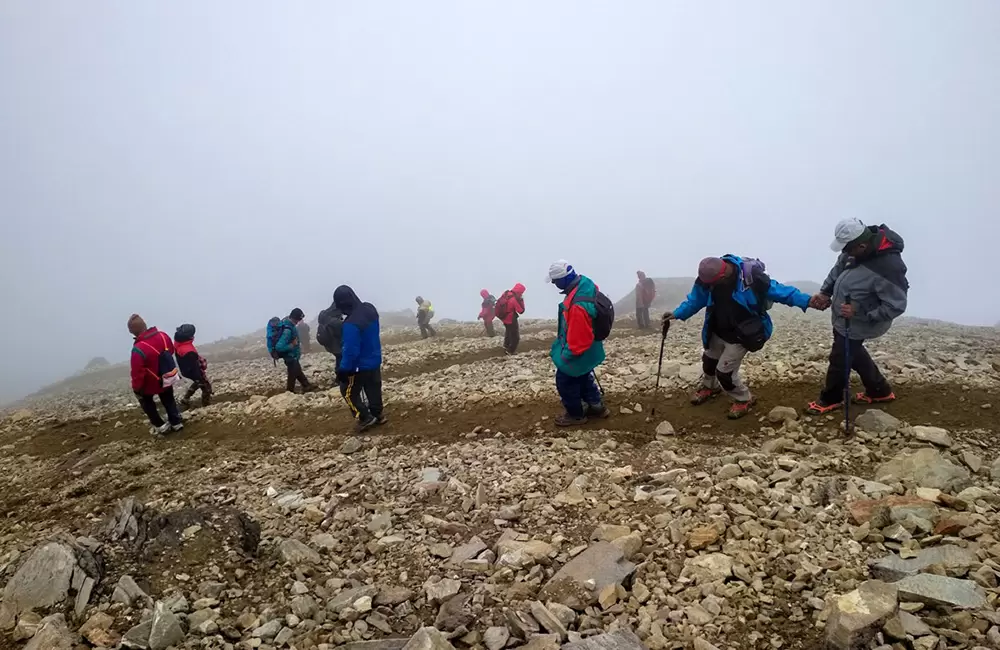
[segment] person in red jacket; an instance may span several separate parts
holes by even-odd
[[[483,321],[486,334],[489,337],[494,337],[496,333],[494,327],[496,298],[491,295],[487,289],[482,289],[480,293],[482,299],[481,309],[478,318]]]
[[[184,427],[173,390],[173,384],[179,377],[173,358],[175,349],[170,337],[154,327],[149,328],[139,314],[133,314],[128,321],[128,330],[135,338],[131,353],[131,387],[152,426],[151,434],[162,435],[172,430],[179,431]],[[164,423],[154,401],[154,396],[158,396],[167,413],[168,422]],[[162,371],[161,357],[165,352],[169,357],[173,372],[167,373]]]
[[[501,320],[505,327],[504,347],[506,354],[511,355],[515,354],[519,343],[519,315],[524,313],[525,306],[523,296],[526,287],[520,283],[516,283],[512,289],[505,291],[497,301],[495,308],[495,316]]]

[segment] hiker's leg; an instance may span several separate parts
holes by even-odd
[[[592,372],[580,378],[581,382],[581,394],[582,400],[596,410],[601,410],[604,406],[603,401],[603,397],[597,384],[595,374]]]
[[[437,334],[434,328],[428,323],[427,327],[429,331],[431,337],[435,337]]]
[[[309,388],[310,384],[303,371],[299,359],[289,359],[290,384],[291,386],[290,390],[294,391],[296,381],[302,385],[303,389]]]
[[[188,388],[182,398],[182,402],[186,403],[191,399],[201,386],[201,381],[194,381]]]
[[[847,369],[845,365],[846,340],[844,336],[835,331],[829,359],[829,363],[824,387],[820,394],[819,401],[824,404],[840,404],[843,400]]]
[[[484,319],[484,326],[485,332],[487,337],[491,337],[495,336],[495,332],[494,327],[492,320],[488,320]]]
[[[504,323],[504,341],[503,346],[506,352],[510,353],[511,349],[512,335],[512,325],[510,324]]]
[[[519,319],[515,316],[511,326],[511,345],[510,350],[511,354],[515,354],[519,346],[520,339],[519,330]]]
[[[207,406],[211,403],[211,399],[213,392],[212,386],[207,376],[204,376],[200,383],[202,394],[201,400],[203,406]]]
[[[889,396],[892,392],[891,386],[874,361],[865,347],[863,340],[850,340],[852,369],[857,372],[861,379],[865,388],[865,392],[869,397],[880,398]]]
[[[561,371],[557,370],[556,375],[556,386],[562,403],[568,415],[574,418],[581,418],[585,415],[583,407],[582,384],[580,377],[573,377]]]
[[[747,386],[742,382],[739,371],[743,360],[748,352],[742,345],[726,343],[722,354],[719,359],[716,369],[716,379],[730,398],[738,402],[747,402],[751,400],[751,394]]]
[[[139,395],[139,404],[149,420],[150,424],[156,427],[161,427],[165,424],[157,409],[153,396],[145,395]]]
[[[372,417],[371,412],[365,403],[364,394],[363,378],[362,380],[357,373],[348,378],[346,389],[346,398],[353,414],[358,418],[359,422],[368,422]]]
[[[286,390],[289,392],[294,392],[295,388],[296,375],[295,372],[294,367],[298,363],[287,357],[283,359],[286,366],[287,375],[286,380]]]
[[[160,400],[166,411],[169,423],[175,426],[181,424],[182,420],[175,397],[173,387],[168,387],[160,395]]]
[[[725,350],[726,344],[722,339],[711,333],[709,341],[709,345],[703,352],[702,363],[703,373],[701,381],[702,387],[710,390],[717,391],[721,389],[720,383],[717,377],[717,369],[721,358]]]
[[[381,369],[377,369],[365,372],[363,388],[367,402],[368,408],[372,415],[377,418],[382,416],[383,409]]]

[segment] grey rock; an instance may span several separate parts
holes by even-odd
[[[504,612],[504,618],[511,633],[519,639],[525,640],[535,634],[540,633],[540,627],[537,621],[527,613],[509,609]]]
[[[374,601],[375,605],[380,606],[395,606],[401,603],[411,600],[415,595],[413,591],[407,588],[398,586],[380,589]]]
[[[686,560],[681,576],[693,578],[699,584],[724,580],[733,574],[734,558],[721,553],[711,553]]]
[[[960,609],[975,609],[985,606],[987,602],[985,592],[975,582],[926,573],[905,578],[897,583],[900,600],[936,605],[942,605]]]
[[[723,466],[717,473],[716,478],[721,481],[732,479],[742,475],[743,472],[739,465],[730,463]]]
[[[596,601],[597,594],[606,586],[620,584],[635,571],[635,565],[628,561],[621,549],[608,542],[599,542],[591,546],[566,564],[552,577],[539,594],[539,599],[555,601],[579,610]]]
[[[871,409],[858,415],[855,419],[855,426],[861,430],[876,433],[893,433],[897,431],[902,424],[898,419],[883,411],[878,409]]]
[[[833,650],[854,650],[868,643],[891,617],[896,614],[898,607],[896,586],[875,580],[863,583],[855,590],[837,599],[834,610],[827,623],[827,647]]]
[[[477,536],[470,539],[467,543],[455,548],[448,562],[448,566],[461,566],[465,561],[473,559],[488,548],[486,544]]]
[[[510,637],[510,633],[507,627],[499,626],[495,626],[487,629],[484,635],[483,640],[487,650],[500,650],[505,647]]]
[[[568,633],[566,627],[545,605],[538,601],[533,601],[530,606],[530,610],[532,615],[545,630],[552,634],[558,635],[561,641],[566,641]]]
[[[531,637],[525,645],[521,646],[521,650],[560,650],[560,640],[558,635],[552,634],[539,634]]]
[[[783,406],[776,406],[768,413],[768,420],[772,423],[776,424],[797,420],[799,416],[795,408]]]
[[[322,561],[319,553],[300,541],[295,539],[285,539],[280,544],[278,548],[279,555],[284,562],[291,564],[318,564]]]
[[[196,628],[207,621],[213,621],[218,618],[219,615],[217,611],[210,609],[202,609],[194,612],[188,616],[188,626],[193,629]]]
[[[274,619],[255,629],[251,633],[251,637],[266,640],[271,640],[276,636],[283,626],[280,620]]]
[[[440,603],[449,599],[458,594],[461,588],[461,582],[453,579],[446,578],[435,582],[428,581],[423,585],[429,602],[435,602]]]
[[[563,645],[561,650],[645,650],[645,647],[637,636],[630,630],[622,629],[613,632],[592,636],[586,639],[569,643]]]
[[[288,627],[283,627],[275,637],[273,642],[276,647],[282,647],[288,643],[294,636],[294,631]]]
[[[339,614],[359,600],[363,598],[370,598],[374,599],[378,594],[378,587],[371,585],[366,585],[361,587],[351,589],[347,589],[341,592],[327,602],[326,608],[335,614]]]
[[[990,471],[990,475],[991,479],[995,480],[1000,480],[1000,456],[992,463]]]
[[[719,650],[718,647],[703,639],[699,637],[694,640],[693,650]]]
[[[377,640],[352,642],[339,647],[340,650],[402,650],[409,640],[409,638],[387,638]]]
[[[40,627],[33,637],[22,650],[73,650],[78,637],[68,630],[64,614],[58,613],[42,619]]]
[[[164,650],[171,646],[184,642],[185,634],[176,616],[161,602],[157,602],[154,608],[153,616],[149,639],[149,650]]]
[[[152,619],[141,622],[127,631],[122,640],[123,647],[139,650],[148,650],[149,646],[149,639],[152,627]]]
[[[319,607],[314,598],[308,595],[301,595],[292,599],[290,605],[291,611],[301,619],[305,619],[310,618],[318,611]]]
[[[115,588],[111,598],[113,602],[122,604],[128,607],[131,607],[138,603],[145,605],[151,604],[152,600],[137,584],[130,575],[123,575],[119,580]]]
[[[461,594],[452,597],[442,604],[435,619],[434,627],[447,632],[452,632],[464,626],[471,624],[475,619],[471,612],[469,605],[471,598],[471,594]]]
[[[413,635],[403,648],[403,650],[452,650],[453,646],[442,632],[433,627],[423,627]]]
[[[661,421],[657,426],[655,430],[656,434],[660,436],[668,436],[675,435],[675,429],[669,421]]]
[[[9,630],[14,629],[17,615],[26,611],[45,611],[63,602],[67,599],[76,563],[76,556],[72,548],[62,543],[50,542],[36,549],[32,552],[6,585],[0,603],[0,630]]]
[[[362,441],[355,437],[348,437],[340,447],[340,453],[347,455],[353,454],[362,449]]]
[[[77,618],[82,617],[90,600],[94,588],[96,584],[95,580],[87,575],[77,593],[74,608],[74,613]]]
[[[876,479],[881,480],[893,477],[900,480],[913,482],[922,487],[934,488],[951,493],[956,493],[969,486],[971,478],[968,470],[950,461],[934,448],[924,448],[913,452],[902,452],[876,470]]]
[[[895,582],[909,576],[917,575],[933,565],[939,565],[943,567],[952,575],[962,575],[979,563],[978,556],[968,549],[952,545],[944,545],[921,550],[916,557],[908,559],[902,559],[899,555],[893,554],[869,564],[870,571],[874,578],[890,582]]]
[[[938,427],[926,426],[914,426],[912,429],[913,436],[919,441],[926,442],[939,446],[947,448],[953,446],[953,442],[947,430]]]

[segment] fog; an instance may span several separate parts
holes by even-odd
[[[693,275],[701,256],[733,252],[763,258],[776,279],[821,281],[836,258],[829,249],[834,223],[847,215],[892,226],[905,238],[911,288],[909,314],[981,325],[1000,320],[992,253],[1000,231],[1000,4],[992,0],[777,1],[740,3],[643,1],[347,2],[9,0],[0,4],[0,306],[0,399],[12,399],[79,369],[94,355],[124,361],[132,344],[125,322],[133,311],[171,333],[180,322],[196,323],[201,343],[254,330],[299,305],[311,320],[345,282],[383,310],[411,307],[417,293],[434,301],[438,316],[474,320],[484,286],[497,294],[517,281],[526,283],[527,316],[555,316],[557,292],[542,281],[550,261],[565,257],[615,299],[632,289],[637,268],[655,276]]]

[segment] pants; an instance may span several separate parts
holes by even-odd
[[[380,418],[383,412],[381,369],[367,371],[360,371],[349,377],[347,381],[340,384],[340,390],[353,414],[360,422],[366,422],[373,418]]]
[[[484,326],[487,337],[494,337],[496,334],[494,326],[493,319],[485,320],[484,318]]]
[[[194,380],[192,384],[188,389],[182,399],[183,402],[189,402],[190,400],[198,390],[202,391],[201,401],[203,406],[207,406],[211,403],[212,388],[211,384],[207,377],[204,377],[200,380]]]
[[[429,318],[422,316],[418,314],[418,325],[423,339],[436,336],[436,332],[430,324],[429,322]]]
[[[568,415],[577,418],[584,417],[586,413],[584,403],[597,409],[603,409],[602,397],[593,372],[577,377],[571,376],[557,369],[556,376],[556,387],[563,405]]]
[[[505,329],[504,344],[504,349],[510,354],[515,354],[518,347],[520,339],[519,332],[519,323],[517,317],[509,324],[504,324]]]
[[[176,402],[174,392],[172,387],[164,390],[159,396],[160,400],[166,411],[169,423],[172,425],[179,425],[182,421],[181,416]],[[154,396],[148,395],[140,395],[139,398],[141,408],[147,416],[151,424],[156,427],[160,427],[164,425],[164,421],[159,413],[156,405],[154,401]]]
[[[750,390],[743,382],[739,374],[739,370],[743,360],[748,352],[746,348],[738,344],[728,343],[716,335],[711,333],[708,348],[704,351],[702,360],[703,366],[702,385],[706,388],[715,391],[720,389],[726,392],[729,397],[738,402],[746,402],[751,400],[752,396]]]
[[[890,395],[892,391],[891,385],[882,374],[864,346],[864,340],[849,340],[851,369],[857,372],[861,379],[867,395],[878,398]],[[828,404],[840,403],[843,399],[848,375],[845,356],[848,340],[841,334],[834,332],[834,340],[830,355],[825,386],[820,396],[822,402]]]
[[[310,388],[311,386],[302,369],[299,360],[287,357],[283,359],[287,369],[286,390],[294,393],[296,381],[300,382],[304,390]]]
[[[645,307],[637,306],[636,311],[637,325],[639,329],[650,329],[651,327],[649,308]]]

